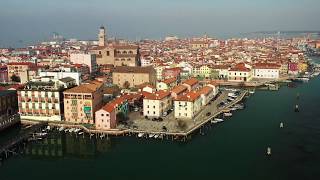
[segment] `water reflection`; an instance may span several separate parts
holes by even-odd
[[[25,150],[25,154],[30,157],[35,158],[71,158],[88,159],[92,159],[101,153],[106,152],[111,149],[112,145],[112,140],[107,138],[103,139],[95,138],[91,138],[91,140],[89,136],[78,136],[69,134],[54,132],[50,133],[48,137],[42,140],[36,141],[28,144]]]

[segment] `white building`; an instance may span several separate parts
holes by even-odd
[[[158,91],[152,94],[148,94],[143,100],[143,112],[144,116],[151,117],[160,117],[166,113],[172,106],[172,99],[171,95],[169,91]]]
[[[80,72],[76,72],[60,70],[42,70],[39,72],[39,76],[42,77],[47,77],[49,76],[54,78],[55,79],[61,79],[65,78],[70,77],[74,79],[75,79],[77,85],[80,85],[81,81],[81,74]]]
[[[198,114],[201,109],[202,105],[202,99],[199,93],[192,91],[185,94],[178,96],[174,101],[174,114],[175,118],[190,119],[191,119],[196,115]]]
[[[228,81],[239,82],[246,82],[250,81],[253,77],[253,73],[252,72],[251,67],[243,63],[239,63],[229,70],[228,79]]]
[[[152,61],[150,57],[142,57],[141,60],[141,66],[143,67],[147,66],[151,66],[152,64],[151,63]]]
[[[204,87],[197,92],[200,94],[200,95],[202,99],[202,106],[207,105],[215,96],[215,92],[214,92],[212,87],[208,86],[206,86]]]
[[[254,68],[254,78],[265,79],[279,79],[280,75],[280,72],[281,66],[277,64],[263,63],[257,63],[256,65],[255,63],[253,70]]]
[[[84,64],[88,65],[89,68],[91,73],[95,73],[97,71],[97,67],[96,56],[95,54],[88,54],[80,53],[78,54],[70,54],[70,62],[72,62],[74,64]]]

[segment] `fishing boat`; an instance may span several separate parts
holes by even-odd
[[[155,134],[149,134],[149,138],[151,138],[155,136]]]
[[[82,135],[84,134],[84,132],[80,132],[77,134]]]
[[[70,133],[74,132],[75,128],[71,128],[69,131],[69,133]]]
[[[228,112],[227,112],[223,114],[225,117],[231,117],[232,115],[232,113]]]
[[[155,134],[154,137],[156,140],[159,136],[159,134]]]
[[[65,129],[64,131],[65,133],[69,131],[69,129]]]
[[[144,133],[139,133],[138,136],[140,138],[144,136]]]
[[[51,129],[50,125],[49,127],[48,125],[46,129],[49,131]]]

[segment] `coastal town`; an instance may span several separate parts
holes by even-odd
[[[101,26],[98,31],[98,40],[84,41],[73,39],[67,40],[60,36],[55,35],[51,40],[23,48],[0,48],[1,115],[0,122],[0,130],[7,129],[18,123],[29,124],[44,124],[47,130],[54,128],[59,131],[74,133],[81,135],[85,133],[102,138],[109,135],[119,135],[134,134],[138,137],[147,137],[162,138],[166,135],[186,138],[195,131],[199,131],[207,123],[216,124],[231,116],[233,111],[243,109],[245,105],[243,99],[254,92],[256,87],[267,87],[271,89],[276,89],[276,83],[281,82],[296,81],[307,82],[310,77],[319,75],[318,69],[311,64],[308,58],[306,49],[320,50],[320,40],[314,40],[304,37],[285,39],[276,38],[238,39],[219,40],[205,35],[201,37],[181,39],[174,36],[167,37],[160,41],[144,39],[138,42],[109,38],[105,27]]]

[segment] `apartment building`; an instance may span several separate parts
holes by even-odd
[[[171,109],[172,105],[172,99],[171,95],[169,91],[165,91],[161,90],[152,94],[148,94],[143,100],[143,112],[144,116],[153,117],[160,117],[165,114],[166,114],[169,109]]]

